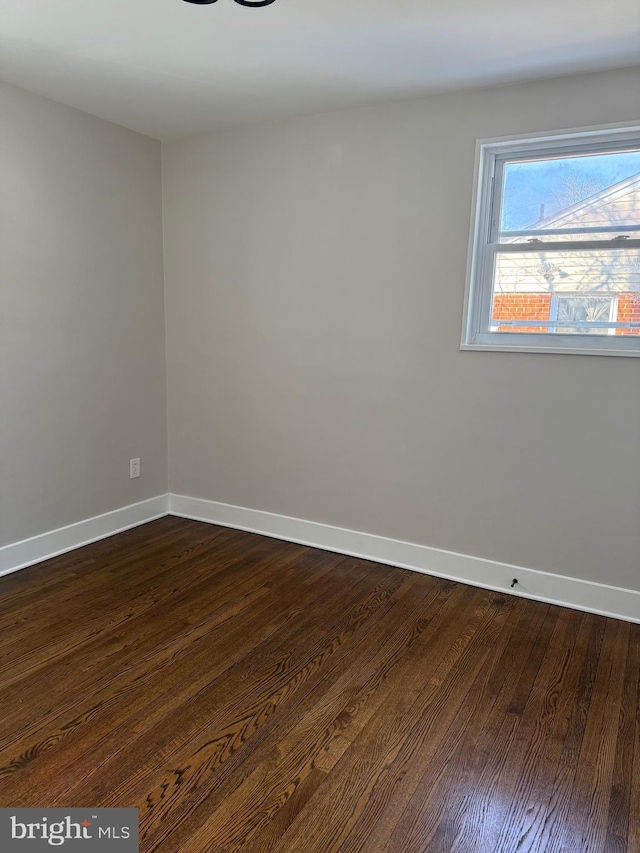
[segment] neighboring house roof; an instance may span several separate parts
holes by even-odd
[[[496,292],[571,292],[616,293],[632,291],[640,292],[640,251],[622,246],[615,251],[542,251],[535,253],[498,255],[496,261]],[[640,223],[640,172],[540,220],[530,227],[534,230],[579,227],[620,226],[620,236],[625,234],[624,225]],[[596,232],[586,235],[549,235],[545,240],[586,240],[611,239],[619,236],[614,232]],[[513,237],[508,242],[527,242],[525,237]],[[629,236],[637,237],[638,233],[630,232]]]
[[[636,223],[640,217],[640,172],[627,178],[557,212],[551,216],[535,223],[535,229],[569,227],[576,225],[592,227],[598,225],[609,226],[619,224],[623,226],[632,222]]]

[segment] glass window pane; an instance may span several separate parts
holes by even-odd
[[[514,252],[498,251],[495,258],[492,295],[491,332],[519,332],[529,334],[582,334],[640,336],[640,249],[620,248],[609,250]]]
[[[640,237],[640,150],[591,155],[582,155],[507,162],[504,167],[502,210],[499,242],[526,242],[530,240],[563,241],[612,239],[617,236]]]
[[[573,296],[559,296],[555,297],[556,307],[556,321],[555,332],[565,334],[606,334],[607,330],[588,325],[592,323],[614,321],[615,297],[587,297],[571,295]]]

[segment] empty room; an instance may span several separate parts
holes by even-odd
[[[636,0],[564,0],[539,4],[420,0],[0,0],[0,853],[50,850],[158,853],[640,853],[640,6]]]

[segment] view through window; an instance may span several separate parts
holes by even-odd
[[[493,292],[492,329],[498,331],[566,333],[640,335],[640,251],[626,248],[625,243],[633,237],[640,237],[640,151],[549,158],[504,164],[504,189],[501,207],[499,242],[535,247],[538,243],[617,242],[620,246],[604,245],[587,250],[558,248],[522,253],[497,254]]]
[[[485,221],[481,223],[487,239],[476,242],[474,297],[469,306],[473,314],[473,342],[487,344],[491,340],[554,337],[557,347],[567,335],[575,340],[565,342],[569,348],[579,345],[574,336],[585,337],[584,347],[596,345],[609,348],[617,344],[611,338],[640,338],[640,138],[627,143],[609,142],[599,145],[589,135],[559,149],[551,137],[547,145],[538,145],[532,150],[522,150],[522,144],[485,152],[485,168],[490,173],[483,186]]]

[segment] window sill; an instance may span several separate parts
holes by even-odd
[[[462,343],[460,347],[462,351],[545,353],[571,355],[640,357],[640,336],[634,341],[625,341],[623,346],[618,345],[615,347],[607,346],[603,340],[603,345],[595,346],[590,342],[581,343],[577,340],[571,344],[559,344],[545,339],[520,343],[512,340],[501,342],[495,340],[483,341],[478,341],[471,343]]]

